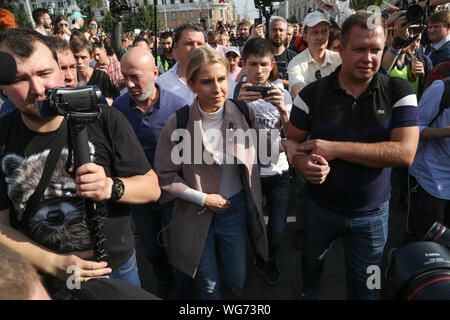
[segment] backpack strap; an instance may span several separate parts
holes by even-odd
[[[233,103],[235,103],[238,108],[244,116],[249,127],[250,128],[252,127],[252,123],[251,123],[249,110],[248,106],[244,101],[240,100],[230,99]]]
[[[246,83],[242,81],[241,81],[237,83],[233,93],[233,100],[237,100],[239,93],[243,83]]]
[[[52,176],[58,160],[65,144],[68,136],[68,130],[67,121],[65,117],[61,124],[51,145],[50,150],[45,162],[43,172],[40,180],[33,194],[32,194],[27,202],[25,211],[24,211],[22,220],[20,225],[25,226],[29,220],[33,217],[35,209],[39,203],[49,183]]]
[[[176,111],[177,123],[177,129],[185,129],[187,126],[188,121],[189,117],[189,105],[185,105],[185,106],[181,108]]]

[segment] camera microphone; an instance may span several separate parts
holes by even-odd
[[[15,59],[9,54],[5,52],[0,52],[0,85],[10,85],[14,83],[16,79],[17,71],[17,67]]]

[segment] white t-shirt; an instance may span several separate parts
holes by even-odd
[[[258,122],[259,128],[268,130],[269,133],[271,129],[280,129],[281,125],[280,115],[277,108],[270,103],[267,102],[262,99],[258,99],[258,100],[248,103],[249,108],[253,108],[252,109]],[[277,163],[270,163],[266,165],[260,165],[260,174],[262,177],[267,176],[271,176],[282,173],[287,170],[288,170],[289,166],[285,152],[280,152],[279,158]],[[288,113],[292,112],[291,111],[292,105],[292,100],[290,95],[286,89],[282,88],[285,98],[285,103]],[[277,142],[281,145],[281,140]]]

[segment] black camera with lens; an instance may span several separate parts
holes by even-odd
[[[426,11],[426,7],[423,7],[419,5],[419,0],[403,0],[401,4],[400,10],[406,10],[406,11],[405,15],[408,22],[412,24],[420,24],[423,22],[425,15]]]
[[[101,110],[98,104],[99,104],[101,97],[101,92],[97,86],[82,86],[74,88],[58,87],[50,89],[46,89],[45,93],[47,98],[46,100],[38,100],[36,103],[39,116],[42,118],[50,117],[60,115],[64,116],[80,124],[88,124],[96,121],[101,116]]]
[[[391,251],[388,258],[388,265],[386,271],[386,291],[392,299],[409,300],[446,300],[450,299],[450,232],[446,227],[436,221],[424,236],[424,241],[414,242],[399,248]]]
[[[114,1],[110,1],[110,10],[113,16],[115,14],[122,15],[127,14],[131,12],[132,6],[130,6],[126,0],[112,0]]]

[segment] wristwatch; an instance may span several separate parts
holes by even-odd
[[[117,201],[121,199],[124,194],[125,190],[125,185],[124,187],[123,181],[116,177],[112,177],[110,178],[114,181],[113,182],[110,201]]]

